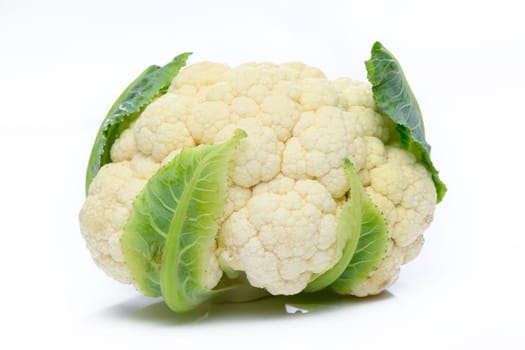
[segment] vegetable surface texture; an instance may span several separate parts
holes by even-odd
[[[443,199],[446,189],[432,161],[419,106],[398,61],[379,43],[375,43],[366,66],[370,83],[348,78],[328,80],[319,69],[300,63],[248,63],[232,68],[224,64],[201,62],[184,67],[190,53],[181,54],[164,67],[152,66],[135,79],[114,104],[100,127],[89,162],[86,179],[87,196],[80,213],[81,232],[97,265],[118,281],[134,284],[146,296],[162,296],[170,308],[177,312],[188,311],[230,288],[246,287],[274,295],[290,295],[328,290],[341,294],[364,296],[380,293],[398,279],[400,266],[418,256],[423,244],[423,233],[432,221],[436,204]]]

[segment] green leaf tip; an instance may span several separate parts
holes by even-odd
[[[439,177],[439,173],[431,161],[430,154],[431,148],[425,138],[425,130],[421,110],[404,74],[400,64],[393,54],[378,41],[372,46],[370,59],[365,62],[367,77],[371,84],[375,101],[381,112],[397,124],[396,130],[398,131],[402,145],[416,156],[417,160],[425,166],[430,173],[436,189],[438,204],[443,199],[447,190],[446,186]]]
[[[378,41],[376,41],[373,45],[371,51],[371,53],[372,55],[379,50],[384,49],[384,46]]]
[[[173,58],[169,63],[162,67],[153,65],[145,69],[122,93],[114,103],[108,112],[99,129],[91,151],[86,173],[85,189],[86,195],[92,181],[102,166],[112,161],[110,155],[111,147],[120,136],[122,132],[126,129],[155,98],[166,93],[172,80],[185,65],[188,58],[192,53],[190,52],[185,52]]]
[[[353,171],[353,163],[347,158],[345,158],[344,163],[344,168],[346,172]]]
[[[248,136],[246,132],[242,129],[236,129],[234,134],[233,138],[237,140],[240,140],[247,137]]]

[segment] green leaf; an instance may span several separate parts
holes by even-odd
[[[374,98],[380,110],[398,125],[396,128],[400,135],[401,142],[405,148],[409,150],[416,156],[417,160],[425,166],[431,174],[436,190],[438,203],[442,200],[447,190],[446,186],[439,177],[439,173],[433,164],[430,158],[431,147],[427,142],[425,138],[425,133],[421,110],[398,61],[381,43],[377,42],[373,46],[371,52],[371,58],[365,62],[368,73],[368,79],[372,85]]]
[[[362,186],[353,166],[347,158],[344,164],[345,172],[350,184],[350,191],[349,198],[339,213],[336,231],[338,239],[338,251],[341,256],[336,264],[329,270],[314,277],[303,291],[308,292],[315,292],[321,290],[330,285],[342,274],[350,262],[355,251],[360,234],[361,227],[362,205],[361,201],[363,195]]]
[[[177,56],[169,63],[163,67],[155,66],[150,66],[131,83],[118,98],[110,109],[100,127],[92,148],[86,174],[85,192],[87,193],[90,183],[103,165],[111,162],[110,151],[112,146],[122,133],[140,114],[147,105],[160,95],[165,94],[172,80],[185,65],[187,60],[191,53],[184,53]]]
[[[125,227],[120,241],[126,263],[131,271],[134,279],[144,294],[151,296],[162,296],[169,307],[176,312],[188,311],[211,297],[215,293],[204,286],[205,272],[213,249],[218,227],[217,219],[222,215],[226,201],[228,163],[232,156],[236,146],[247,134],[239,129],[233,138],[224,143],[216,145],[206,145],[185,149],[151,178],[142,192],[135,199],[132,212]]]
[[[331,286],[334,291],[341,294],[349,294],[357,287],[363,283],[372,272],[374,272],[386,253],[387,245],[389,238],[386,222],[382,214],[368,196],[361,184],[359,184],[359,192],[361,192],[361,224],[359,240],[356,249],[350,262],[344,271],[339,277]]]

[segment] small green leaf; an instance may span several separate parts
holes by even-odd
[[[137,285],[147,296],[163,296],[166,303],[173,311],[180,312],[191,310],[212,296],[214,292],[204,286],[206,268],[213,250],[218,229],[217,219],[222,215],[226,201],[228,163],[232,156],[236,146],[247,134],[239,129],[233,138],[224,143],[216,145],[204,145],[185,149],[152,177],[133,203],[133,208],[121,238],[121,245],[125,260]]]
[[[338,216],[337,226],[336,230],[338,239],[338,254],[340,257],[335,265],[327,271],[319,274],[314,277],[303,291],[308,292],[315,292],[323,289],[331,284],[338,279],[350,262],[354,253],[360,235],[361,225],[362,196],[363,196],[362,186],[353,166],[347,158],[344,164],[345,172],[350,184],[350,192],[348,201],[343,206]]]
[[[359,189],[361,193],[361,224],[359,240],[357,246],[350,262],[344,271],[339,277],[331,286],[334,291],[341,294],[349,294],[357,287],[363,283],[371,273],[375,271],[377,267],[382,260],[386,252],[389,236],[385,219],[373,202],[360,184]]]
[[[431,147],[427,142],[425,138],[425,133],[421,110],[398,61],[381,43],[377,42],[373,46],[371,52],[371,58],[365,62],[368,73],[368,79],[372,85],[374,98],[380,110],[398,125],[396,129],[399,133],[401,142],[405,148],[409,150],[416,156],[417,160],[425,166],[431,174],[436,190],[438,203],[442,200],[447,190],[446,186],[439,177],[439,173],[433,164],[430,158]]]
[[[111,162],[110,151],[112,146],[122,133],[140,114],[147,105],[160,95],[165,94],[172,80],[185,65],[187,60],[191,53],[184,53],[177,56],[169,63],[163,67],[155,66],[150,66],[131,83],[118,98],[110,109],[100,127],[92,148],[86,174],[85,192],[87,193],[90,183],[103,165]]]

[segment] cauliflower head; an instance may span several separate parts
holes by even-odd
[[[110,161],[101,167],[90,184],[86,199],[80,212],[80,227],[90,252],[98,266],[120,282],[138,284],[124,258],[120,240],[136,199],[153,175],[186,150],[228,142],[240,128],[248,135],[239,141],[227,163],[225,202],[223,209],[215,219],[217,231],[205,257],[203,283],[206,288],[213,289],[228,270],[244,272],[249,284],[275,295],[290,295],[302,292],[314,277],[331,269],[341,258],[341,237],[337,235],[338,218],[349,196],[350,184],[344,168],[345,159],[349,159],[366,194],[384,218],[388,237],[384,253],[374,270],[355,288],[347,293],[358,296],[376,294],[388,287],[398,278],[400,267],[417,256],[423,244],[423,233],[431,222],[438,196],[431,171],[403,145],[395,123],[379,109],[370,84],[346,78],[330,80],[318,69],[298,62],[281,64],[263,63],[247,63],[236,67],[210,62],[199,62],[186,67],[172,80],[164,94],[155,97],[120,134],[109,150]]]

